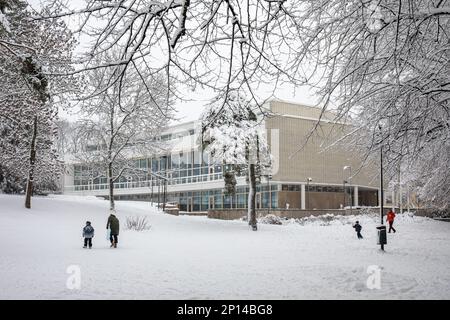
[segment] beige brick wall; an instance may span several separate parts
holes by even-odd
[[[345,174],[346,180],[350,174],[349,170],[343,171],[343,166],[351,166],[353,175],[352,184],[377,187],[378,183],[374,168],[364,168],[357,174],[361,161],[360,156],[356,154],[351,154],[339,146],[327,149],[324,148],[330,145],[342,136],[345,126],[338,124],[322,122],[305,145],[306,138],[317,121],[299,118],[291,115],[316,117],[321,113],[319,109],[273,101],[270,108],[281,114],[270,118],[266,121],[266,126],[270,143],[270,130],[279,129],[280,147],[280,158],[279,171],[273,177],[273,181],[304,182],[309,176],[313,179],[312,184],[332,184],[341,185]],[[330,113],[326,117],[331,118]]]

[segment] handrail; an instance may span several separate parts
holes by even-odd
[[[167,178],[167,185],[181,185],[191,184],[210,181],[215,181],[223,179],[223,175],[221,171],[217,173],[213,173],[173,178]],[[133,188],[154,187],[163,186],[164,182],[159,179],[157,180],[131,181],[123,182],[114,182],[114,189],[128,189]],[[107,183],[98,184],[90,183],[91,184],[63,186],[65,191],[81,191],[104,190],[109,190],[109,184]]]

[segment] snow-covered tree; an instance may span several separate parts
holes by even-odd
[[[290,12],[295,9],[300,1],[270,0],[186,0],[144,0],[140,1],[128,0],[87,0],[83,7],[72,8],[65,6],[62,0],[52,0],[55,5],[65,9],[57,16],[64,17],[75,17],[80,20],[78,31],[91,40],[80,65],[78,72],[99,68],[113,69],[114,79],[108,85],[119,82],[121,77],[137,65],[145,69],[148,74],[164,76],[167,82],[173,85],[171,94],[179,99],[186,99],[177,89],[179,85],[188,86],[193,90],[202,88],[214,91],[218,96],[227,95],[231,88],[241,88],[251,93],[249,97],[256,104],[260,102],[254,94],[258,86],[262,83],[274,89],[283,82],[300,84],[301,73],[295,59],[294,51],[287,50],[290,45],[299,44],[297,31],[289,27]],[[112,59],[100,63],[96,58],[111,50],[121,53]],[[35,16],[36,19],[45,19],[50,16]],[[143,76],[142,81],[148,81]]]
[[[106,176],[109,189],[110,208],[114,210],[114,184],[125,174],[144,174],[135,161],[137,156],[148,155],[161,151],[161,147],[156,138],[167,125],[173,112],[170,102],[166,105],[167,88],[166,83],[158,78],[153,78],[151,87],[147,87],[140,79],[140,75],[145,74],[141,71],[127,74],[121,79],[121,84],[117,83],[105,90],[101,85],[115,77],[109,73],[111,69],[97,69],[90,72],[87,82],[88,97],[81,106],[81,118],[76,125],[77,129],[76,141],[82,146],[74,155],[75,159],[89,168],[91,172],[91,180]]]
[[[245,96],[237,91],[231,91],[228,96],[223,99],[218,100],[210,105],[201,117],[201,134],[202,143],[205,147],[205,151],[210,154],[213,161],[220,164],[240,170],[246,170],[247,181],[249,185],[248,204],[248,222],[254,231],[257,231],[256,209],[256,187],[261,175],[270,169],[271,157],[263,126],[256,113],[258,109],[255,105],[251,104]]]
[[[32,14],[25,1],[17,0],[2,0],[0,4],[0,85],[1,89],[0,94],[0,129],[2,133],[0,140],[0,162],[5,172],[17,183],[22,184],[26,181],[27,186],[15,190],[25,189],[26,193],[25,207],[31,208],[31,196],[34,189],[43,189],[47,190],[55,188],[60,166],[55,146],[56,134],[57,105],[60,101],[62,94],[66,93],[70,86],[70,79],[60,77],[56,79],[54,74],[67,73],[71,68],[71,53],[74,43],[72,35],[62,21],[56,18],[43,21],[36,21],[30,18]],[[41,14],[54,14],[50,7],[43,6]],[[11,184],[7,181],[3,181],[4,185]]]
[[[259,103],[256,91],[259,85],[264,84],[274,89],[287,82],[292,85],[310,84],[316,89],[324,109],[337,108],[337,120],[343,121],[358,118],[355,143],[363,145],[366,155],[375,154],[382,146],[387,153],[389,168],[397,168],[400,160],[415,163],[414,159],[424,158],[426,150],[435,151],[448,142],[449,122],[448,102],[449,96],[449,25],[450,5],[448,0],[291,0],[233,0],[107,1],[88,0],[82,9],[62,11],[58,16],[78,16],[81,20],[80,29],[93,40],[79,71],[95,68],[106,68],[116,70],[113,80],[108,85],[115,83],[136,64],[144,66],[149,74],[163,74],[170,84],[182,83],[193,88],[202,87],[215,91],[218,96],[227,96],[232,89],[245,89],[254,103]],[[113,48],[121,53],[115,58],[99,64],[94,58]],[[441,186],[430,172],[427,184],[432,195]],[[443,161],[438,161],[441,174],[449,174]],[[429,149],[426,144],[437,144]],[[44,20],[50,16],[35,17]],[[383,130],[378,134],[380,123]]]
[[[424,196],[437,205],[449,206],[450,172],[447,158],[450,133],[450,115],[449,111],[450,87],[450,2],[446,0],[381,0],[371,1],[349,0],[303,0],[296,10],[290,12],[290,24],[301,36],[302,45],[297,48],[297,64],[306,66],[305,71],[310,84],[316,85],[324,109],[335,108],[338,120],[351,123],[356,126],[346,142],[364,152],[366,156],[379,154],[379,150],[383,148],[388,176],[395,179],[399,166],[404,169],[403,177],[414,171],[419,184],[423,184]]]

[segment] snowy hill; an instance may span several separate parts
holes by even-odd
[[[106,239],[107,201],[89,198],[57,196],[45,198],[33,198],[33,207],[30,211],[23,208],[24,197],[0,195],[0,299],[267,299],[450,299],[450,223],[406,215],[396,221],[397,234],[389,234],[385,253],[380,252],[376,243],[375,232],[376,218],[369,217],[340,218],[324,225],[316,220],[300,224],[275,225],[261,224],[258,232],[250,232],[245,222],[213,220],[203,217],[173,216],[160,213],[145,202],[117,202],[117,215],[121,223],[118,249],[110,249]],[[124,230],[125,216],[147,215],[151,226],[149,230],[141,232]],[[81,230],[86,220],[91,221],[95,231],[92,250],[82,248]],[[381,289],[367,289],[367,267],[377,265],[381,270]],[[80,266],[81,289],[68,289],[66,283],[70,275],[66,272],[69,266]],[[364,239],[359,241],[351,225],[356,218],[362,222]]]

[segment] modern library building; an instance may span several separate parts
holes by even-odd
[[[318,108],[276,100],[272,100],[264,105],[267,114],[261,122],[267,134],[267,138],[274,161],[271,174],[263,175],[258,183],[256,196],[257,208],[326,209],[334,209],[346,206],[378,206],[378,181],[376,177],[376,170],[370,167],[361,167],[361,159],[338,145],[329,148],[345,131],[347,125],[334,121],[334,115]],[[114,184],[114,192],[116,200],[136,200],[160,202],[164,200],[178,206],[180,211],[195,212],[213,209],[247,208],[248,183],[244,174],[236,177],[236,194],[228,195],[224,190],[224,165],[211,162],[199,142],[196,121],[170,126],[157,138],[167,146],[166,151],[151,155],[132,156],[136,166],[140,168],[139,173],[125,174]],[[74,161],[65,161],[64,194],[91,195],[108,198],[109,188],[106,176],[94,176],[88,167]],[[319,127],[310,135],[311,129],[315,126]]]

